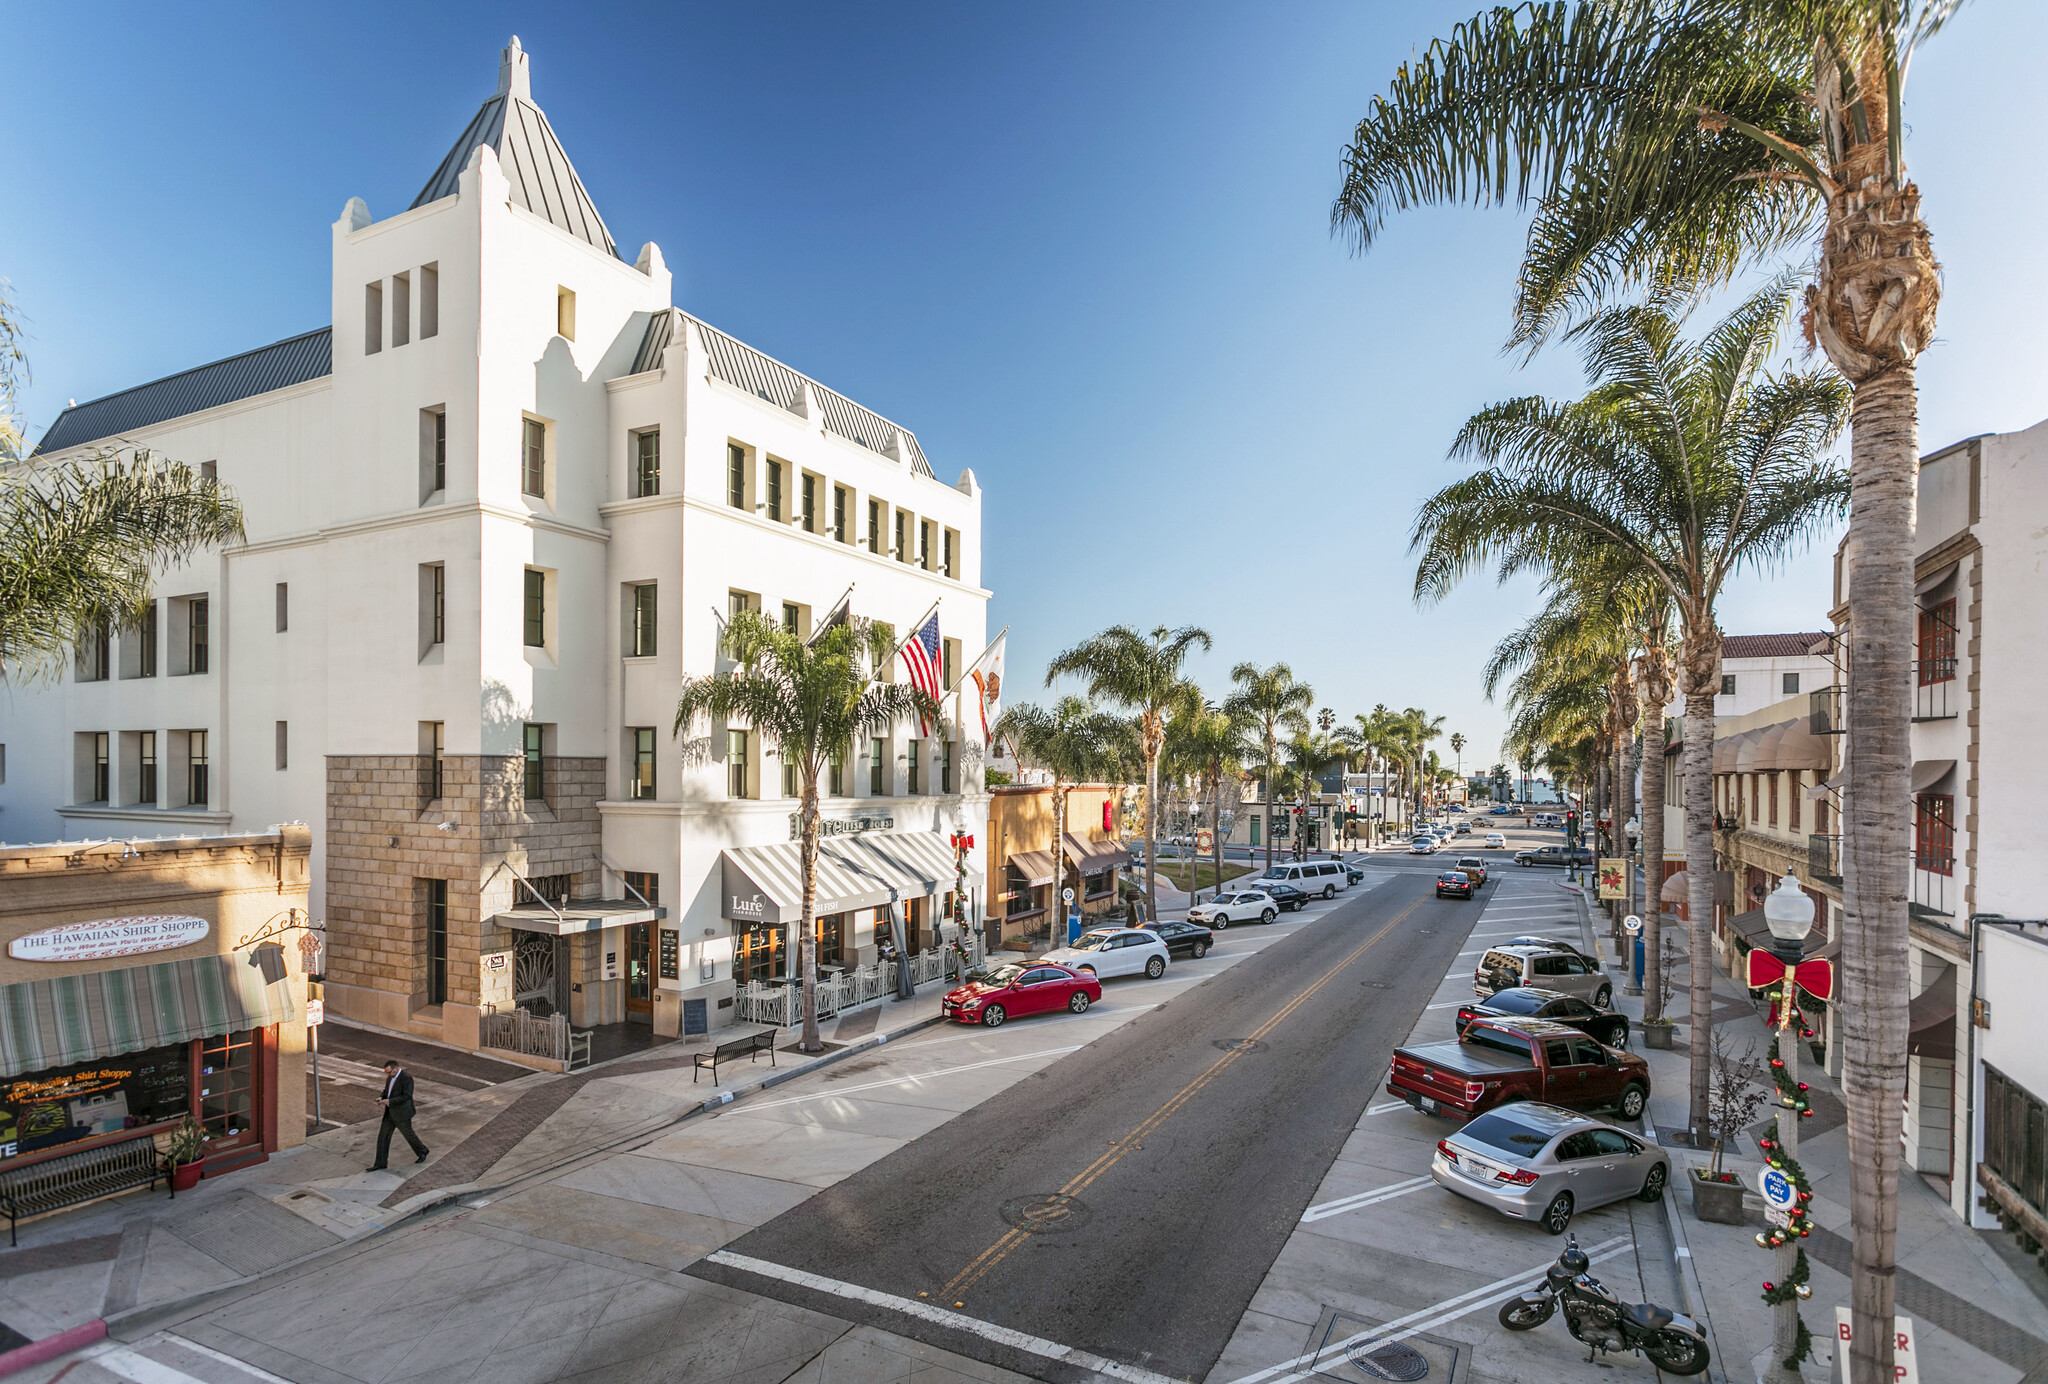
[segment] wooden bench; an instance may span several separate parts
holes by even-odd
[[[71,1153],[54,1152],[29,1164],[0,1171],[0,1208],[10,1220],[10,1245],[18,1245],[18,1221],[145,1185],[153,1189],[159,1179],[166,1176],[153,1136],[145,1131],[132,1136]]]
[[[744,1055],[749,1057],[750,1062],[757,1061],[760,1053],[765,1052],[770,1056],[771,1067],[775,1066],[774,1054],[778,1031],[774,1029],[767,1029],[744,1038],[718,1044],[711,1052],[695,1054],[693,1065],[693,1085],[697,1080],[697,1074],[708,1067],[717,1083],[717,1067],[720,1062],[732,1060]]]

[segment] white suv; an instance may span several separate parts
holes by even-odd
[[[1350,886],[1348,873],[1342,864],[1334,861],[1311,861],[1284,865],[1275,865],[1260,876],[1260,880],[1292,885],[1305,893],[1329,900]]]
[[[1168,964],[1168,949],[1157,933],[1140,929],[1096,929],[1082,934],[1073,944],[1047,952],[1040,960],[1091,973],[1101,979],[1122,975],[1143,974],[1155,979],[1163,975]]]
[[[1278,915],[1278,905],[1268,894],[1256,889],[1228,890],[1207,902],[1191,907],[1186,916],[1188,921],[1220,931],[1234,922],[1250,922],[1273,923]]]

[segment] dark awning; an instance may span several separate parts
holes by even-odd
[[[1925,1058],[1953,1060],[1955,1053],[1955,1022],[1957,1010],[1954,971],[1952,967],[1933,983],[1909,1002],[1909,1054]]]
[[[1128,865],[1132,862],[1133,856],[1114,841],[1088,841],[1069,834],[1065,838],[1067,854],[1077,870],[1085,876]]]
[[[267,984],[244,955],[224,955],[31,981],[0,987],[0,1076],[13,1076],[191,1040],[267,1027],[289,1020],[295,1013],[288,983]]]
[[[1007,867],[1020,875],[1024,884],[1033,887],[1049,884],[1054,880],[1056,872],[1050,851],[1029,851],[1012,853],[1007,858]]]
[[[1912,767],[1911,791],[1916,794],[1923,793],[1936,786],[1953,772],[1956,761],[1952,759],[1931,759],[1915,761]]]

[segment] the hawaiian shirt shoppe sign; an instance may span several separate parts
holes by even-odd
[[[73,923],[31,932],[14,939],[8,945],[8,955],[16,960],[40,962],[72,962],[105,959],[179,948],[207,937],[211,927],[206,919],[180,915],[149,915]]]

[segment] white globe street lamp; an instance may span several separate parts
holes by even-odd
[[[1762,903],[1765,920],[1773,940],[1772,952],[1789,966],[1797,963],[1803,956],[1805,940],[1812,929],[1816,911],[1814,902],[1802,889],[1796,876],[1787,873]]]

